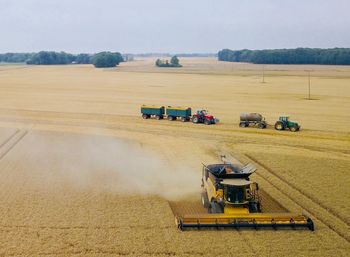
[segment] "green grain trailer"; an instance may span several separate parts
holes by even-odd
[[[168,106],[166,110],[166,112],[168,120],[175,120],[178,118],[179,118],[184,122],[189,121],[191,118],[192,112],[191,114],[191,109],[190,107],[186,108],[178,107],[174,107]]]
[[[141,108],[141,112],[142,116],[144,119],[148,119],[152,117],[153,116],[158,120],[163,119],[164,117],[165,111],[165,107],[163,106],[145,105],[142,105]]]

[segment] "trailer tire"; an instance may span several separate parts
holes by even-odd
[[[258,126],[258,128],[263,129],[267,128],[266,127],[266,124],[262,123],[259,123]]]
[[[159,115],[157,115],[155,116],[156,120],[160,120],[161,118],[161,116]]]
[[[201,201],[204,208],[209,208],[210,204],[210,202],[209,202],[207,193],[204,189],[201,194]]]
[[[147,114],[142,114],[142,118],[144,119],[148,119],[149,118]]]
[[[187,121],[186,117],[182,117],[180,118],[182,122],[186,122]]]
[[[245,127],[245,123],[244,122],[240,122],[239,125],[239,127]]]

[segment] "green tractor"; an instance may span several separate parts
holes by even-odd
[[[299,131],[300,129],[300,127],[298,123],[289,120],[289,116],[280,116],[278,121],[276,121],[275,126],[274,126],[276,130],[284,130],[288,129],[293,132]]]

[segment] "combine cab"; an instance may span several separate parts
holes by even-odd
[[[314,227],[313,221],[309,218],[303,215],[288,213],[261,213],[259,194],[258,195],[259,188],[257,183],[250,181],[249,177],[257,169],[252,165],[242,166],[225,163],[223,164],[215,164],[203,166],[202,183],[202,196],[201,198],[203,206],[208,209],[208,214],[190,215],[185,215],[181,217],[176,217],[176,223],[179,229],[194,228],[201,228],[216,227],[214,228],[229,227],[233,228],[246,227],[256,228],[263,227],[268,227],[272,228],[285,227],[295,228],[300,227],[306,227],[313,231]]]

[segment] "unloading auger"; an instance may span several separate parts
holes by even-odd
[[[278,228],[282,227],[293,228],[307,228],[314,231],[314,224],[311,218],[301,214],[283,213],[261,213],[260,201],[258,192],[259,188],[257,183],[250,181],[249,176],[254,173],[256,169],[253,165],[249,164],[244,167],[225,162],[222,164],[203,165],[202,180],[202,191],[201,198],[203,206],[208,209],[208,214],[175,216],[175,221],[179,229],[183,230],[187,228],[238,228],[242,227],[247,228]]]

